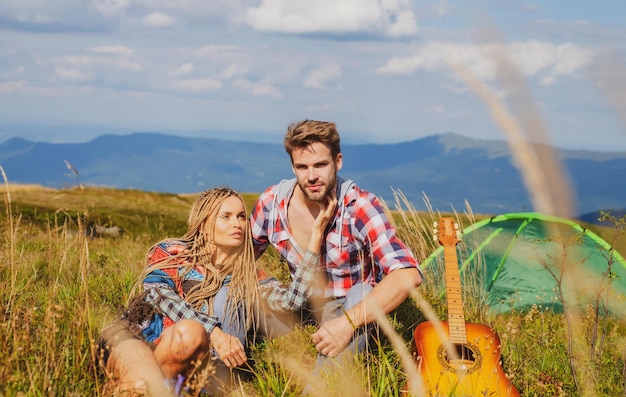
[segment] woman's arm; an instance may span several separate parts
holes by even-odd
[[[283,286],[276,278],[268,278],[260,280],[261,288],[260,292],[262,296],[266,301],[270,309],[278,311],[294,311],[302,308],[315,288],[324,288],[326,285],[316,285],[314,275],[320,261],[320,251],[326,227],[335,214],[337,202],[336,197],[332,197],[325,203],[318,203],[319,207],[319,211],[314,224],[308,246],[301,262],[292,277],[292,282],[287,286]]]
[[[292,281],[287,287],[280,283],[276,278],[271,277],[260,281],[261,287],[260,292],[270,309],[278,311],[294,311],[303,307],[307,299],[311,294],[314,275],[315,270],[319,261],[319,253],[315,253],[309,250],[307,250],[301,263],[292,277]]]
[[[149,289],[149,291],[145,299],[162,313],[170,318],[175,322],[185,319],[191,319],[197,321],[202,324],[209,335],[219,324],[217,317],[208,315],[198,311],[186,301],[180,297],[176,291],[170,288],[154,287]]]

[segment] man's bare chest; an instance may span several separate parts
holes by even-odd
[[[289,231],[291,236],[299,248],[304,251],[308,246],[311,238],[313,225],[315,220],[312,213],[305,209],[303,210],[296,207],[292,208],[290,207],[288,211],[288,221]]]

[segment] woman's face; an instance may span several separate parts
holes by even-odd
[[[223,203],[220,208],[215,222],[213,242],[217,250],[217,254],[224,254],[228,255],[234,248],[241,246],[244,241],[247,218],[244,203],[236,196],[229,196]]]

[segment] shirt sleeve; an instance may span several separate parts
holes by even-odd
[[[268,234],[269,210],[268,203],[273,200],[273,196],[269,190],[266,190],[257,200],[251,212],[250,219],[255,257],[257,260],[265,251],[269,244]]]
[[[220,325],[217,317],[208,315],[197,310],[182,297],[177,290],[178,272],[178,267],[175,266],[170,268],[158,269],[153,270],[144,278],[143,283],[144,289],[148,291],[145,300],[160,311],[164,315],[177,322],[183,319],[190,319],[195,320],[201,323],[209,335],[215,327]],[[148,261],[148,266],[159,262],[180,253],[186,248],[184,244],[176,240],[170,240],[158,244],[150,250]]]
[[[382,206],[376,196],[368,192],[366,195],[362,195],[357,199],[355,207],[355,226],[358,232],[371,247],[371,253],[376,263],[385,275],[396,269],[407,268],[416,268],[420,270],[416,259],[410,250],[398,237],[395,230]]]
[[[320,261],[320,255],[307,250],[300,265],[296,267],[296,271],[292,276],[292,282],[286,287],[276,279],[271,277],[259,281],[261,295],[267,303],[270,309],[278,311],[294,311],[298,310],[304,306],[313,289],[314,273]]]
[[[160,287],[154,287],[150,288],[145,301],[150,303],[155,307],[159,308],[162,313],[170,318],[175,322],[185,319],[190,319],[195,320],[201,323],[209,335],[219,324],[217,317],[208,315],[198,311],[186,301],[179,296],[173,289]]]

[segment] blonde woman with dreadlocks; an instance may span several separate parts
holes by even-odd
[[[216,371],[209,387],[211,392],[217,395],[225,392],[232,381],[233,370],[247,362],[246,337],[262,299],[270,309],[287,312],[303,304],[311,293],[314,269],[319,262],[319,247],[324,230],[335,209],[336,200],[331,199],[321,204],[308,255],[301,265],[300,276],[288,286],[283,286],[274,279],[269,279],[256,269],[249,222],[242,196],[229,188],[214,188],[203,192],[192,205],[188,220],[188,231],[179,239],[163,239],[149,249],[146,258],[147,265],[142,275],[140,285],[122,319],[114,322],[103,330],[99,343],[102,364],[116,385],[114,392],[118,395],[123,392],[163,396],[178,394],[180,386],[198,364],[210,358]]]

